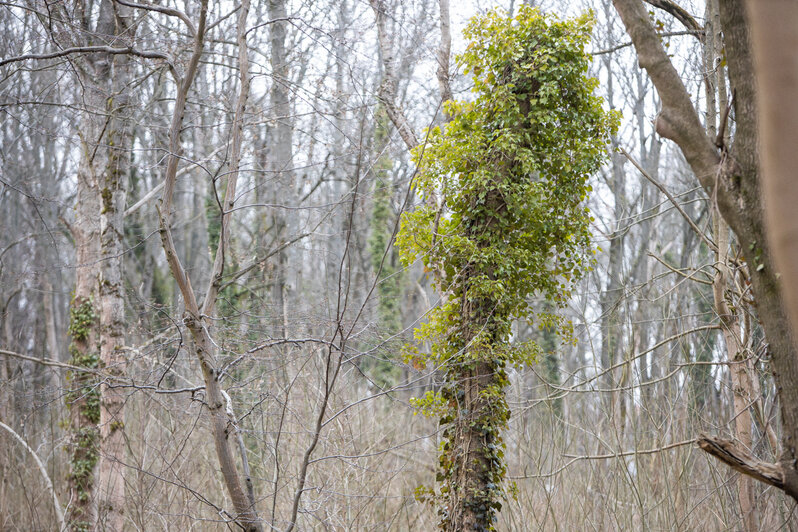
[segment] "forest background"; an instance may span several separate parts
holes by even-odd
[[[5,3],[0,7],[0,367],[0,528],[11,530],[99,527],[109,529],[223,529],[261,518],[267,529],[430,530],[441,518],[425,496],[435,485],[441,431],[435,418],[419,414],[413,399],[440,388],[446,368],[422,364],[406,346],[441,298],[434,275],[418,262],[404,267],[393,244],[401,214],[434,201],[410,187],[417,174],[409,149],[425,143],[425,129],[447,121],[443,100],[468,100],[472,82],[453,58],[466,47],[460,31],[472,15],[497,6],[515,14],[514,2],[359,1],[153,4],[101,1]],[[501,530],[657,529],[798,530],[794,501],[780,489],[736,472],[698,448],[698,438],[763,461],[778,462],[794,423],[782,420],[774,373],[781,337],[763,331],[771,301],[758,295],[758,276],[771,274],[765,242],[742,230],[717,183],[727,175],[697,171],[699,157],[654,118],[673,101],[646,69],[639,36],[630,36],[611,2],[537,2],[544,11],[570,16],[592,9],[595,20],[589,51],[603,104],[623,117],[588,197],[596,262],[560,313],[573,325],[573,342],[565,342],[540,323],[514,322],[512,342],[535,341],[541,350],[534,364],[508,369],[504,502],[495,527]],[[745,161],[735,149],[748,134],[746,97],[727,23],[733,9],[709,2],[649,2],[643,9],[720,159]],[[543,298],[531,302],[542,313],[550,310]]]

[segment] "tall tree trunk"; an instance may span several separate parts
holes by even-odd
[[[753,447],[752,422],[750,407],[752,400],[749,377],[747,369],[748,359],[748,351],[741,335],[741,328],[737,309],[741,305],[736,305],[733,311],[726,299],[732,297],[730,286],[733,276],[728,264],[729,229],[724,220],[717,215],[715,215],[715,241],[718,247],[717,256],[717,272],[713,281],[713,290],[715,309],[720,319],[720,325],[726,348],[726,358],[731,364],[732,391],[734,411],[734,424],[736,439],[749,452]],[[751,532],[758,529],[758,518],[756,510],[754,489],[752,479],[745,475],[740,475],[738,481],[738,500],[746,531]]]
[[[699,181],[710,197],[716,200],[719,212],[738,237],[741,249],[750,268],[751,283],[759,314],[770,348],[774,378],[779,394],[783,431],[783,453],[778,464],[763,464],[752,457],[747,450],[737,448],[724,441],[707,437],[698,440],[701,447],[738,470],[782,489],[798,501],[798,392],[798,365],[792,331],[765,232],[757,159],[757,122],[754,81],[751,75],[753,69],[746,17],[741,0],[727,0],[719,3],[725,53],[733,93],[736,127],[731,146],[707,135],[683,83],[667,55],[643,5],[639,0],[614,0],[614,4],[633,42],[641,67],[646,69],[656,87],[662,103],[662,109],[656,121],[657,133],[677,143]]]
[[[127,361],[123,350],[125,331],[122,261],[124,249],[124,214],[132,146],[132,121],[130,116],[132,109],[128,88],[133,66],[128,56],[120,55],[113,59],[111,89],[106,105],[108,115],[104,145],[109,152],[108,159],[100,180],[102,204],[100,215],[101,268],[99,289],[100,351],[100,364],[108,376],[101,386],[100,417],[100,459],[98,483],[98,526],[106,530],[122,530],[124,525],[125,493],[124,469],[125,457],[124,415],[125,397],[122,388],[112,386],[111,380],[120,380],[126,375]],[[115,25],[114,32],[119,42],[133,46],[132,15],[129,8],[113,2]]]
[[[129,132],[117,119],[118,112],[127,105],[127,58],[123,55],[117,58],[120,77],[114,80],[114,55],[102,52],[73,56],[72,63],[83,91],[82,97],[85,107],[78,131],[81,156],[78,169],[75,217],[70,227],[76,250],[75,288],[70,308],[70,364],[95,369],[104,363],[113,377],[124,374],[124,363],[119,350],[124,324],[123,304],[121,286],[122,224],[129,152]],[[68,519],[73,529],[79,530],[97,527],[121,529],[124,492],[120,466],[124,452],[121,417],[123,399],[117,398],[106,380],[101,389],[110,395],[103,401],[99,382],[91,372],[74,372],[71,377],[67,402],[70,407],[70,431],[71,435],[69,485],[71,504]],[[121,39],[132,46],[132,33],[128,32],[129,20],[125,8],[111,0],[102,0],[95,14],[90,7],[77,3],[72,11],[63,3],[56,4],[46,14],[39,15],[51,38],[63,48],[88,44],[118,45]],[[97,482],[105,486],[97,498]],[[105,523],[108,508],[112,508],[110,522]],[[107,465],[98,469],[100,455]],[[98,523],[98,501],[103,521]]]
[[[757,86],[757,102],[760,114],[762,178],[765,210],[768,233],[777,267],[781,274],[793,329],[798,331],[798,219],[794,215],[795,206],[798,202],[798,187],[795,180],[795,172],[798,165],[798,133],[795,126],[798,121],[798,103],[794,97],[798,88],[798,63],[795,58],[795,51],[798,46],[798,3],[782,0],[746,0],[750,20]]]
[[[273,204],[291,206],[296,204],[293,165],[293,123],[288,86],[290,79],[290,66],[287,60],[286,42],[287,30],[287,8],[284,0],[268,0],[268,17],[275,22],[269,25],[270,37],[270,61],[272,72],[270,95],[272,117],[273,122],[268,130],[267,149],[267,174],[271,183]],[[272,300],[274,336],[285,337],[287,333],[286,293],[289,285],[287,281],[289,258],[289,249],[282,249],[277,255],[272,282]],[[280,245],[288,239],[298,224],[291,223],[292,215],[286,214],[293,211],[277,208],[272,210],[272,225],[275,245]]]
[[[452,378],[462,392],[462,396],[457,401],[457,410],[454,423],[447,431],[451,431],[451,463],[445,463],[452,468],[452,491],[449,495],[448,504],[449,513],[443,529],[448,532],[477,531],[490,530],[492,526],[492,510],[486,507],[486,494],[493,491],[492,486],[496,481],[496,474],[501,475],[503,466],[494,461],[488,450],[499,443],[499,428],[492,426],[487,430],[484,421],[493,419],[496,409],[507,405],[499,405],[495,398],[486,396],[485,392],[497,386],[502,387],[501,379],[503,372],[494,361],[483,360],[456,370]]]
[[[97,312],[100,245],[100,230],[97,215],[100,211],[99,185],[96,172],[90,155],[99,144],[99,128],[94,115],[87,113],[81,123],[83,141],[81,145],[82,158],[78,172],[75,217],[71,230],[76,252],[75,288],[70,307],[69,331],[71,339],[70,348],[70,364],[83,367],[98,368],[99,357],[97,352],[99,339]],[[94,505],[94,484],[99,446],[99,435],[97,425],[100,420],[98,382],[91,373],[73,372],[70,379],[67,403],[70,409],[69,430],[71,435],[69,485],[71,505],[69,509],[68,520],[74,530],[88,530],[96,521],[96,509]],[[85,100],[95,107],[104,99],[98,88],[86,84]]]
[[[486,272],[484,266],[469,264],[463,268],[460,312],[462,325],[456,340],[462,343],[464,355],[452,361],[445,399],[456,405],[452,423],[443,431],[450,447],[441,454],[440,463],[443,471],[451,471],[448,484],[450,491],[447,495],[447,512],[443,529],[448,532],[492,530],[494,509],[489,506],[495,495],[504,473],[504,462],[496,457],[496,451],[501,445],[501,433],[509,414],[503,391],[507,380],[505,369],[493,356],[492,349],[485,349],[485,345],[472,345],[478,334],[486,333],[491,346],[499,346],[503,341],[495,328],[507,316],[495,315],[498,302],[488,297],[473,295],[472,283],[482,275],[486,274],[493,279],[497,278],[492,271]],[[494,192],[485,200],[499,211],[504,207],[502,197]],[[470,220],[472,237],[484,231],[485,220]]]

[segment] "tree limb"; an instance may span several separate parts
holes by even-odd
[[[250,4],[249,0],[243,0],[239,14],[237,39],[240,86],[232,127],[231,156],[223,205],[219,205],[221,213],[221,226],[219,239],[212,270],[201,309],[202,314],[209,316],[213,314],[223,275],[228,244],[230,239],[230,228],[232,213],[236,198],[236,189],[239,176],[244,119],[249,92],[250,84],[248,50],[246,36],[246,18],[248,14]]]
[[[440,19],[441,41],[438,51],[438,63],[437,76],[439,84],[440,95],[443,102],[453,99],[450,83],[450,77],[449,72],[451,41],[449,0],[439,0]]]
[[[630,161],[641,174],[667,197],[671,203],[688,223],[695,232],[707,245],[711,250],[716,250],[717,246],[696,224],[692,219],[684,210],[673,195],[669,192],[667,188],[647,172],[644,169],[623,147],[618,147],[619,151]]]
[[[612,0],[636,49],[640,66],[646,70],[655,86],[662,102],[662,108],[655,122],[656,131],[660,135],[676,142],[705,190],[713,192],[716,188],[716,177],[719,169],[720,157],[711,139],[707,135],[682,80],[667,55],[643,5],[639,0]]]
[[[48,358],[38,358],[29,356],[19,353],[2,349],[0,349],[0,355],[7,356],[24,360],[47,366],[60,368],[78,372],[97,374],[100,372],[95,369],[73,365]]]
[[[178,18],[185,23],[192,37],[196,36],[197,31],[193,23],[185,13],[176,9],[158,5],[137,3],[124,0],[114,0],[115,2],[128,7],[161,13],[169,16],[173,16]]]
[[[379,89],[378,98],[385,107],[386,112],[409,150],[415,149],[419,142],[403,111],[396,103],[396,94],[398,87],[398,82],[395,70],[395,57],[392,44],[389,40],[385,23],[386,15],[382,0],[369,0],[375,14],[380,53],[384,70],[383,80]]]
[[[704,29],[695,19],[690,13],[674,2],[670,0],[644,0],[645,2],[670,14],[679,21],[693,34],[700,40],[703,40],[704,33]]]
[[[763,462],[755,458],[747,451],[736,445],[734,441],[705,435],[701,435],[697,440],[697,444],[701,449],[737,471],[764,483],[786,491],[791,494],[785,482],[783,467],[779,464]]]
[[[44,60],[57,58],[79,53],[105,53],[113,55],[127,54],[149,59],[160,59],[165,61],[171,70],[175,70],[170,57],[163,53],[154,51],[140,50],[133,47],[126,47],[116,48],[109,46],[96,45],[94,46],[77,46],[51,52],[38,54],[26,54],[12,57],[0,60],[0,67],[4,66],[11,63],[32,60]]]
[[[632,41],[629,41],[604,49],[596,51],[590,53],[590,55],[595,56],[609,54],[633,45]],[[659,37],[669,37],[689,35],[696,35],[696,31],[687,30],[683,31],[677,31],[658,33]]]

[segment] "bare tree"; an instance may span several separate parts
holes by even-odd
[[[741,1],[720,2],[720,16],[735,112],[735,132],[731,146],[723,142],[724,130],[719,132],[719,139],[713,139],[705,132],[689,94],[667,55],[641,2],[634,0],[615,0],[614,4],[634,44],[641,66],[646,69],[658,91],[663,104],[655,125],[659,134],[676,142],[705,190],[717,203],[719,211],[739,239],[741,250],[751,268],[751,280],[759,312],[769,343],[775,377],[780,394],[780,405],[784,429],[783,442],[784,453],[777,464],[769,466],[780,472],[776,481],[769,468],[757,477],[784,490],[798,499],[798,477],[792,465],[796,459],[795,441],[798,436],[797,388],[791,385],[798,374],[798,360],[795,356],[791,330],[785,311],[770,248],[764,230],[764,212],[762,208],[756,147],[758,141],[754,81],[751,77],[752,63],[747,19]],[[711,438],[704,438],[701,447],[745,473],[757,472],[758,464],[745,449],[728,449],[723,453],[717,453]]]
[[[243,116],[249,91],[248,54],[246,43],[246,21],[249,3],[242,4],[238,16],[238,32],[240,89],[233,126],[231,149],[231,162],[223,204],[221,231],[210,281],[201,307],[188,274],[182,265],[173,241],[171,224],[173,199],[181,145],[181,132],[187,99],[203,53],[209,3],[205,0],[201,3],[197,24],[186,24],[193,34],[193,48],[185,71],[177,80],[177,93],[169,135],[169,155],[167,159],[160,215],[160,230],[163,247],[173,276],[181,292],[186,310],[184,321],[194,340],[194,351],[201,368],[205,382],[206,403],[210,414],[214,444],[224,480],[236,512],[235,519],[247,530],[261,530],[256,511],[241,482],[234,458],[234,442],[230,437],[231,428],[227,412],[230,407],[225,399],[217,364],[217,346],[210,333],[230,238],[230,221],[235,203],[240,157]]]

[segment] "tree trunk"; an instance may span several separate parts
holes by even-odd
[[[293,164],[293,124],[288,86],[290,73],[286,50],[287,23],[287,10],[284,0],[268,0],[268,18],[277,22],[270,24],[270,62],[272,70],[270,97],[273,122],[268,129],[267,150],[267,171],[273,204],[291,206],[296,204]],[[289,286],[287,279],[289,259],[289,249],[282,249],[277,255],[274,267],[271,288],[273,335],[277,337],[286,337],[288,320],[286,309],[286,297]],[[272,210],[273,242],[278,246],[290,238],[298,224],[292,222],[294,214],[287,215],[290,211],[278,208]]]
[[[794,99],[798,88],[798,62],[795,57],[795,51],[798,46],[798,3],[786,0],[759,0],[755,2],[748,0],[746,4],[750,20],[757,86],[757,103],[760,111],[762,183],[768,235],[777,268],[781,274],[793,329],[798,331],[798,219],[793,215],[798,201],[798,186],[795,181],[795,172],[798,167],[798,133],[795,128],[798,118],[798,102]]]
[[[129,130],[118,121],[118,112],[127,105],[127,56],[102,53],[73,56],[72,64],[83,91],[82,97],[85,107],[77,133],[80,138],[81,159],[78,167],[75,218],[70,227],[76,250],[75,288],[70,308],[70,364],[97,369],[104,363],[112,376],[124,375],[124,361],[118,348],[121,344],[124,318],[121,284],[122,240],[122,223],[129,156]],[[124,484],[121,477],[121,464],[125,449],[121,431],[121,412],[124,398],[116,397],[107,380],[101,386],[108,397],[102,398],[100,384],[91,372],[78,372],[71,375],[70,389],[66,399],[70,409],[70,471],[68,479],[71,503],[68,519],[73,529],[79,530],[92,528],[121,529],[123,522]],[[89,44],[118,45],[121,40],[132,46],[132,32],[128,32],[127,9],[110,0],[103,0],[95,11],[79,3],[71,10],[61,2],[39,18],[53,40],[63,48]],[[102,455],[104,465],[98,469],[98,461]],[[115,60],[119,68],[115,74],[113,66]],[[98,483],[103,486],[98,498]]]
[[[99,360],[99,332],[97,312],[100,245],[100,231],[98,215],[100,211],[99,174],[104,165],[98,159],[104,158],[105,150],[99,149],[101,125],[96,114],[89,112],[84,114],[81,124],[82,139],[81,146],[82,157],[78,171],[75,219],[71,226],[76,253],[75,288],[70,307],[70,364],[97,369]],[[71,375],[67,400],[70,410],[70,423],[69,430],[71,434],[69,486],[71,504],[68,519],[74,530],[87,530],[94,526],[96,519],[95,483],[99,448],[98,424],[100,420],[98,383],[95,376],[90,373],[76,372]],[[92,109],[103,109],[105,98],[102,89],[93,84],[85,84],[84,99]]]
[[[732,296],[729,286],[732,274],[728,265],[729,230],[724,220],[716,215],[715,226],[715,241],[718,247],[717,257],[717,272],[713,281],[713,289],[715,310],[720,318],[720,325],[726,348],[726,360],[731,363],[732,392],[733,399],[735,436],[740,444],[749,451],[753,448],[752,423],[750,408],[752,398],[747,367],[747,350],[741,335],[741,329],[737,312],[740,302],[733,311],[726,300]],[[751,477],[740,475],[738,481],[738,499],[746,532],[758,531],[754,490]]]
[[[765,231],[758,172],[757,149],[757,129],[754,86],[751,74],[753,70],[746,18],[741,0],[720,1],[720,22],[723,29],[725,50],[734,102],[736,126],[732,146],[719,142],[717,147],[705,132],[683,83],[669,59],[642,3],[637,0],[614,0],[614,4],[633,42],[641,67],[647,70],[660,96],[662,109],[656,121],[657,133],[677,143],[700,183],[711,198],[715,199],[720,213],[737,236],[751,273],[751,282],[760,318],[769,343],[773,371],[781,408],[783,432],[783,454],[777,467],[781,481],[775,481],[769,471],[756,475],[759,463],[743,450],[736,449],[730,454],[728,449],[711,453],[739,470],[779,487],[798,500],[798,470],[794,467],[798,456],[798,365],[792,334]],[[705,450],[719,449],[708,437],[698,441]]]
[[[476,531],[490,530],[493,525],[492,518],[492,509],[486,508],[484,494],[493,491],[491,484],[496,483],[497,464],[486,451],[499,444],[498,432],[486,432],[482,421],[492,418],[497,402],[486,397],[484,392],[495,386],[501,386],[497,373],[498,369],[495,362],[489,361],[474,362],[472,369],[466,365],[456,370],[452,377],[462,391],[462,397],[458,397],[454,424],[450,427],[452,451],[450,457],[453,469],[451,483],[453,490],[449,497],[448,509],[450,513],[447,517],[444,528],[447,532]]]
[[[209,412],[212,436],[223,480],[235,510],[234,520],[247,532],[261,532],[261,525],[255,508],[244,489],[236,467],[233,449],[235,438],[226,410],[228,405],[221,387],[217,359],[218,349],[209,332],[212,327],[218,293],[221,286],[225,263],[225,254],[229,252],[230,225],[236,199],[236,189],[239,172],[243,123],[249,91],[249,65],[246,41],[246,25],[250,1],[243,1],[238,12],[237,38],[240,87],[232,129],[230,168],[224,195],[220,235],[204,303],[200,306],[189,276],[178,255],[172,233],[172,217],[174,193],[182,143],[180,138],[188,95],[196,76],[200,60],[203,53],[208,10],[207,0],[201,2],[191,56],[182,78],[177,80],[177,91],[169,134],[169,145],[160,215],[160,234],[162,244],[171,273],[180,290],[185,307],[184,323],[192,335],[194,353],[202,371],[205,387],[205,401]]]
[[[109,380],[120,380],[126,376],[127,360],[123,349],[126,325],[124,309],[122,259],[124,252],[124,214],[132,147],[131,104],[127,86],[131,78],[132,64],[127,56],[119,55],[114,58],[111,89],[106,106],[108,117],[104,143],[109,153],[107,163],[101,178],[101,266],[99,290],[100,304],[100,363],[107,376],[101,387],[100,416],[100,458],[98,484],[98,526],[105,530],[122,530],[124,525],[125,495],[124,467],[126,452],[124,430],[124,408],[126,399],[122,388],[114,387]],[[131,47],[133,40],[130,9],[114,2],[115,35]]]

